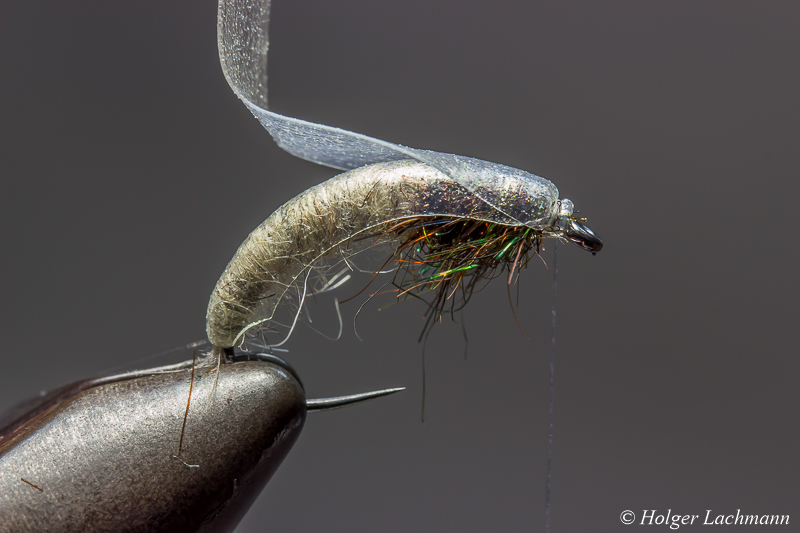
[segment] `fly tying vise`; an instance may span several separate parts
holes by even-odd
[[[283,149],[304,160],[347,171],[301,193],[278,209],[249,235],[228,265],[212,293],[207,312],[207,336],[218,352],[243,344],[249,334],[276,326],[275,314],[281,304],[291,304],[295,312],[293,323],[286,326],[290,335],[308,292],[314,294],[335,288],[350,277],[331,269],[331,263],[346,263],[352,254],[379,245],[389,245],[399,266],[394,281],[399,296],[434,291],[429,318],[442,314],[448,304],[453,311],[466,303],[476,284],[507,268],[510,282],[516,270],[528,261],[528,252],[538,253],[542,238],[564,238],[595,254],[604,244],[574,213],[573,202],[561,198],[553,182],[519,169],[468,157],[406,147],[345,130],[280,115],[267,109],[267,55],[270,0],[220,0],[218,12],[218,43],[221,66],[231,88]]]

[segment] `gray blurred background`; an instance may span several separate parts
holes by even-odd
[[[526,169],[554,181],[607,244],[596,258],[572,245],[559,247],[558,341],[552,531],[632,531],[618,520],[622,510],[692,513],[788,514],[800,524],[800,359],[798,355],[798,202],[800,198],[800,5],[793,2],[675,2],[274,0],[271,25],[270,96],[273,110],[422,148],[463,154]],[[285,200],[335,173],[284,154],[232,93],[218,68],[214,1],[4,2],[0,8],[0,80],[2,263],[0,409],[48,389],[122,365],[147,366],[143,358],[204,337],[204,315],[211,288],[243,238]],[[537,260],[522,275],[518,315],[530,342],[514,322],[503,280],[495,280],[466,310],[468,360],[460,323],[436,327],[428,342],[426,424],[420,424],[422,307],[412,304],[366,308],[359,321],[360,343],[346,320],[343,340],[333,343],[304,327],[291,340],[286,358],[299,370],[311,398],[405,384],[406,393],[350,409],[310,415],[299,443],[237,531],[541,531],[544,521],[551,277]],[[337,293],[343,299],[361,288],[351,285]],[[336,329],[334,312],[319,328]],[[342,308],[352,318],[356,302]]]

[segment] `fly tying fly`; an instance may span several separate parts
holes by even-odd
[[[222,69],[231,88],[284,150],[305,160],[347,171],[290,199],[247,237],[224,271],[210,298],[206,320],[208,338],[219,352],[245,343],[248,337],[264,329],[272,331],[281,326],[288,330],[280,346],[291,334],[307,295],[331,289],[343,263],[352,268],[349,258],[365,249],[387,244],[399,266],[393,279],[398,297],[433,292],[426,328],[449,307],[451,311],[465,305],[477,284],[507,270],[510,278],[539,250],[542,238],[564,238],[595,254],[602,248],[602,241],[575,215],[572,201],[559,198],[558,189],[550,181],[519,169],[472,158],[406,147],[344,130],[281,115],[267,110],[267,56],[270,1],[220,0],[218,14],[218,45]],[[293,314],[288,325],[276,319],[276,312],[289,307]]]

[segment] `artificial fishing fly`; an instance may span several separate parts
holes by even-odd
[[[393,281],[398,296],[432,295],[426,328],[443,313],[465,305],[478,284],[508,270],[509,281],[540,247],[543,238],[564,238],[595,254],[602,248],[602,241],[575,215],[572,201],[559,198],[558,189],[550,181],[519,169],[472,158],[406,147],[352,132],[284,116],[267,110],[267,64],[269,0],[220,0],[218,14],[218,43],[221,64],[229,85],[282,148],[301,159],[347,171],[301,193],[278,209],[245,240],[228,265],[212,293],[207,312],[207,335],[218,351],[244,343],[249,334],[285,327],[291,333],[307,296],[330,289],[341,274],[341,263],[352,268],[349,258],[362,250],[386,245],[398,266]],[[275,319],[277,310],[291,307],[295,317],[286,324]]]

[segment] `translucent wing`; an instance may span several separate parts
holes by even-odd
[[[343,170],[355,169],[370,164],[409,159],[417,160],[438,169],[503,215],[505,223],[526,225],[540,229],[550,224],[556,211],[559,191],[550,181],[521,170],[468,157],[411,148],[341,129],[305,121],[271,112],[267,107],[267,53],[269,45],[268,31],[270,0],[220,0],[218,15],[218,45],[221,64],[227,80],[233,90],[268,131],[280,147],[299,158]]]

